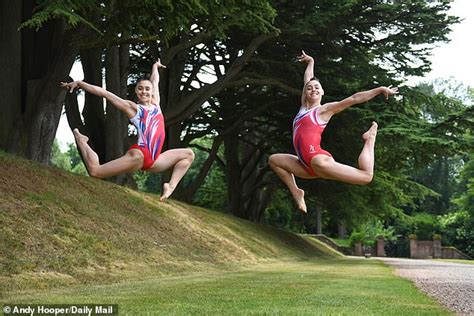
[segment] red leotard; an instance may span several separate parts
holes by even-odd
[[[293,121],[293,142],[294,148],[302,165],[309,175],[315,176],[315,172],[311,167],[311,160],[314,156],[322,154],[332,157],[330,153],[322,149],[320,145],[321,141],[321,136],[328,122],[325,122],[320,119],[318,114],[320,107],[315,107],[311,109],[307,109],[302,106]]]

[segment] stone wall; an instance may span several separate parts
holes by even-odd
[[[454,247],[442,247],[441,251],[442,253],[442,258],[445,259],[471,259],[471,258]]]
[[[410,239],[410,257],[416,259],[470,259],[470,257],[466,255],[454,247],[442,247],[440,239],[435,239],[431,241],[421,241],[414,239]]]
[[[412,254],[411,252],[411,257],[414,258],[435,258],[433,249],[434,249],[433,245],[433,241],[415,241],[417,242],[417,246],[416,250],[417,251]]]

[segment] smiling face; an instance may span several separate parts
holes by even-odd
[[[323,95],[324,95],[324,91],[321,84],[318,80],[312,79],[305,85],[304,91],[307,103],[311,104],[320,102]]]
[[[135,88],[135,92],[137,96],[139,103],[146,105],[150,103],[152,100],[153,93],[153,89],[151,81],[144,79],[139,81],[138,81]]]

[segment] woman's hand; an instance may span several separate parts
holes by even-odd
[[[62,88],[68,89],[71,94],[74,90],[74,89],[79,88],[79,85],[81,81],[75,81],[73,82],[68,83],[62,82],[60,83]]]
[[[382,92],[384,95],[387,100],[389,96],[396,94],[398,94],[398,87],[392,87],[391,85],[388,87],[380,87],[382,88]]]
[[[160,58],[158,58],[158,60],[153,64],[153,68],[154,67],[158,68],[156,69],[161,68],[166,68],[166,66],[162,64],[161,63]]]
[[[303,51],[302,50],[302,54],[299,56],[297,56],[297,60],[300,62],[311,63],[309,62],[314,62],[314,61],[313,57],[312,57],[308,55]]]

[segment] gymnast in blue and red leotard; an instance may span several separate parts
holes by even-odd
[[[137,127],[138,135],[138,142],[129,148],[132,149],[138,149],[143,153],[144,159],[142,170],[147,170],[151,168],[159,156],[165,139],[164,118],[161,109],[158,105],[154,105],[151,109],[137,103],[137,114],[129,120]]]
[[[100,178],[105,178],[141,169],[153,172],[161,172],[172,168],[171,180],[163,185],[161,201],[169,197],[190,166],[195,157],[192,150],[188,148],[172,149],[161,153],[165,138],[164,119],[159,103],[159,68],[166,68],[159,60],[153,65],[150,79],[142,79],[137,82],[135,89],[138,103],[129,100],[125,100],[100,87],[88,84],[82,81],[76,81],[68,83],[61,83],[62,87],[67,88],[72,92],[75,88],[82,88],[87,92],[105,98],[112,104],[127,115],[138,131],[138,143],[131,146],[124,156],[108,162],[104,164],[100,164],[98,156],[88,144],[88,137],[80,133],[76,127],[73,132],[83,159],[90,176]]]
[[[322,97],[325,93],[318,79],[314,77],[314,59],[303,52],[298,61],[307,63],[304,78],[304,85],[301,100],[301,107],[293,122],[293,144],[297,155],[285,154],[274,154],[269,157],[269,165],[288,187],[299,209],[303,212],[307,211],[304,199],[304,191],[296,185],[295,176],[307,179],[321,178],[341,181],[346,183],[363,185],[371,182],[373,177],[375,140],[377,132],[377,125],[374,121],[369,130],[362,135],[365,144],[358,159],[359,169],[336,162],[330,153],[321,148],[321,136],[332,115],[336,114],[353,105],[365,102],[380,94],[384,94],[386,98],[398,92],[398,88],[386,87],[380,87],[370,90],[357,93],[341,101],[321,104]]]

